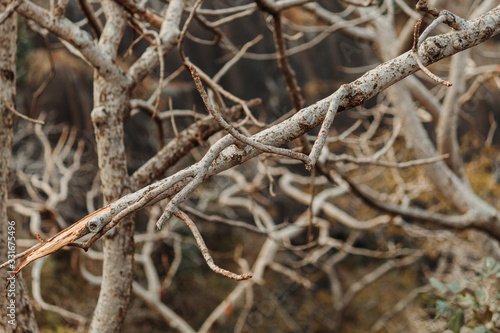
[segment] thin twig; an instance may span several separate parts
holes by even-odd
[[[430,283],[425,285],[414,289],[398,302],[394,306],[391,310],[383,314],[375,323],[371,328],[371,332],[374,333],[381,331],[390,320],[399,313],[409,304],[422,293],[424,293],[432,289]]]
[[[315,187],[315,169],[314,167],[311,171],[310,193],[309,212],[309,222],[307,230],[307,241],[308,243],[312,242],[313,238],[312,230],[314,219],[314,212],[313,207],[315,195],[316,188]]]
[[[49,75],[42,83],[38,88],[33,94],[30,112],[30,118],[35,118],[37,106],[38,98],[44,91],[48,85],[56,75],[55,65],[52,53],[50,49],[47,35],[43,35],[44,44],[46,49],[49,61],[50,67],[50,71]]]
[[[215,264],[202,237],[195,224],[189,217],[188,215],[181,211],[178,211],[173,214],[186,223],[186,224],[190,229],[203,256],[208,265],[213,271],[217,273],[238,281],[251,279],[253,274],[249,273],[237,274],[221,268]]]
[[[312,148],[309,156],[309,160],[306,166],[309,170],[314,167],[321,153],[322,148],[324,147],[329,130],[331,126],[339,108],[340,103],[348,94],[346,87],[348,85],[342,85],[332,97],[330,102],[329,107],[324,120],[321,127],[317,138]]]
[[[240,60],[249,48],[256,44],[263,39],[263,35],[258,35],[257,37],[243,45],[243,47],[236,53],[232,59],[225,63],[223,67],[213,76],[212,80],[217,83],[218,83],[221,78],[227,73],[230,68]]]
[[[327,160],[329,162],[351,162],[357,164],[362,164],[377,165],[392,168],[406,168],[411,167],[433,163],[440,161],[449,157],[448,153],[446,154],[430,158],[413,160],[402,162],[394,162],[382,161],[376,160],[371,157],[365,158],[358,158],[345,154],[339,155],[329,156]]]
[[[255,148],[265,152],[281,155],[294,159],[297,159],[307,164],[309,161],[309,157],[304,154],[295,152],[291,150],[285,149],[263,144],[252,139],[244,135],[224,120],[220,114],[215,109],[212,105],[207,95],[197,71],[194,66],[190,66],[190,70],[198,90],[206,107],[210,113],[225,130],[238,140]]]
[[[161,39],[158,33],[151,31],[151,32],[155,37],[156,42],[158,50],[158,56],[160,68],[160,76],[158,81],[157,96],[156,101],[154,107],[154,112],[152,118],[155,118],[156,115],[158,110],[161,97],[164,75],[164,64],[163,55],[162,44]],[[171,107],[171,102],[170,105]]]
[[[177,272],[182,260],[182,253],[181,242],[179,239],[175,238],[173,240],[174,259],[170,265],[170,266],[166,275],[161,285],[163,289],[167,289],[171,284],[174,277],[176,273]]]
[[[44,125],[45,124],[44,121],[30,118],[31,117],[26,116],[19,112],[7,102],[3,96],[2,97],[2,101],[8,109],[12,112],[18,117],[33,123],[36,124]]]
[[[176,125],[175,118],[173,110],[172,99],[170,96],[168,102],[169,102],[169,106],[171,118],[171,122],[175,137],[177,138],[179,135],[179,133]],[[155,111],[156,113],[156,110]]]
[[[79,0],[77,1],[92,31],[97,39],[99,39],[102,33],[102,29],[103,29],[102,25],[98,18],[96,17],[94,12],[92,8],[88,2],[88,0]]]
[[[378,5],[378,0],[366,0],[366,2],[365,3],[352,1],[353,0],[340,0],[343,2],[350,5],[362,7],[366,7]]]
[[[253,7],[222,18],[216,21],[211,22],[211,26],[215,28],[220,26],[242,18],[250,15],[254,13],[256,9],[255,6]]]
[[[223,88],[216,82],[215,82],[199,68],[194,65],[186,56],[184,52],[183,45],[186,33],[189,26],[194,16],[195,11],[199,6],[203,0],[198,0],[193,7],[188,18],[185,23],[183,28],[179,36],[178,48],[180,55],[185,67],[189,69],[192,67],[199,73],[199,77],[207,84],[214,93],[216,98],[217,103],[221,109],[224,109],[224,103],[220,95],[222,95],[227,98],[241,105],[247,117],[251,119],[257,126],[264,127],[265,125],[257,120],[253,115],[248,107],[248,103],[241,99],[235,96]]]
[[[146,34],[148,33],[143,33],[141,29],[145,30],[140,23],[135,21],[134,19],[131,19],[127,21],[128,25],[138,34],[139,34],[139,37],[132,41],[123,55],[122,58],[125,59],[129,56],[132,55],[133,47],[137,44],[143,39],[145,39],[150,45],[154,45],[156,43]]]
[[[419,56],[418,51],[418,46],[424,38],[424,33],[419,40],[419,32],[422,21],[420,18],[415,24],[414,33],[414,41],[412,49],[412,54],[420,69],[432,79],[437,82],[449,87],[453,84],[438,77],[427,69],[422,63]],[[436,19],[433,23],[440,21],[444,21],[443,17],[439,17],[441,18]],[[430,31],[429,26],[424,32]]]
[[[56,17],[63,17],[66,11],[67,6],[69,2],[69,0],[58,0],[57,3],[54,8],[53,13]]]
[[[200,218],[209,222],[213,222],[226,224],[235,227],[240,227],[256,233],[263,234],[268,234],[269,232],[264,231],[248,223],[241,221],[237,221],[233,219],[229,219],[218,216],[212,215],[207,215],[189,206],[185,205],[181,205],[181,209],[182,209]]]
[[[0,14],[0,25],[4,23],[12,14],[21,4],[23,2],[20,0],[14,0],[5,8],[2,14]]]
[[[497,128],[497,123],[495,120],[494,114],[495,113],[491,112],[489,114],[489,120],[491,125],[485,142],[485,145],[490,146],[492,145],[493,138],[496,130]]]
[[[433,7],[428,7],[427,0],[419,0],[416,6],[416,9],[419,11],[424,12],[436,17],[438,16],[440,12],[435,8]]]
[[[288,90],[290,94],[292,105],[296,112],[302,109],[304,103],[304,99],[302,95],[300,87],[296,79],[295,73],[291,67],[286,54],[286,48],[281,20],[281,15],[279,12],[276,14],[271,14],[273,18],[273,35],[278,57],[278,65],[282,72]]]
[[[67,310],[59,306],[54,305],[48,303],[43,299],[41,289],[41,273],[42,269],[47,257],[45,257],[35,263],[33,266],[31,274],[32,276],[32,294],[35,301],[40,308],[46,311],[50,311],[59,314],[67,320],[74,323],[84,324],[88,321],[87,317],[81,315]]]

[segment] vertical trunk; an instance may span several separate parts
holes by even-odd
[[[94,81],[94,108],[92,115],[96,138],[100,173],[105,203],[107,204],[119,198],[128,191],[128,180],[125,150],[123,138],[123,111],[128,103],[128,92],[115,83],[108,82],[98,76]],[[134,223],[132,218],[128,217],[121,221],[119,226],[104,237],[103,279],[98,302],[90,328],[90,332],[119,332],[128,306],[131,290],[134,247],[133,243]]]
[[[9,165],[12,147],[14,115],[6,105],[14,106],[16,91],[16,77],[15,73],[16,67],[17,16],[15,14],[0,25],[0,262],[6,262],[15,249],[15,229],[20,226],[14,225],[15,221],[9,226],[7,211],[8,185]],[[2,289],[2,296],[0,296],[0,332],[39,332],[21,275],[11,278],[8,270],[0,270],[0,285]],[[0,13],[10,1],[0,0]]]
[[[127,77],[102,77],[96,70],[94,80],[94,108],[91,115],[96,137],[100,174],[105,204],[115,201],[129,191],[129,180],[127,169],[124,141],[123,118],[124,112],[129,104],[129,93],[126,87]],[[121,221],[119,226],[104,237],[104,252],[102,284],[98,301],[90,327],[90,332],[119,332],[123,323],[131,294],[134,247],[133,241],[134,223],[133,217],[127,217]],[[106,17],[106,24],[100,37],[99,46],[113,58],[116,58],[117,50],[126,25],[126,16],[121,7],[111,0],[100,0]]]

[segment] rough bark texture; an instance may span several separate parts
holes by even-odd
[[[112,83],[107,82],[101,78],[96,78],[94,85],[95,99],[95,105],[92,115],[98,152],[100,173],[105,203],[110,203],[126,193],[128,188],[128,180],[125,151],[123,139],[123,125],[122,120],[123,108],[127,101],[127,93]],[[112,332],[119,331],[125,315],[130,297],[132,278],[133,254],[134,250],[133,241],[134,223],[132,218],[127,218],[122,221],[115,231],[106,236],[104,242],[103,282],[101,287],[99,299],[90,328],[90,332]]]
[[[7,202],[8,196],[8,185],[9,165],[11,154],[13,135],[14,116],[7,106],[6,102],[11,106],[15,105],[16,83],[16,51],[17,29],[17,16],[13,15],[0,26],[0,151],[0,261],[6,261],[8,256],[8,246],[15,242],[15,233],[9,235],[8,230]],[[19,273],[15,280],[15,297],[9,297],[11,289],[7,289],[0,298],[0,332],[39,332],[22,277]],[[1,289],[5,288],[7,279],[10,275],[9,270],[0,270]],[[0,13],[10,1],[0,0]],[[15,318],[7,307],[12,304],[15,306]],[[13,237],[8,245],[8,236]],[[20,228],[20,224],[14,227]]]
[[[124,85],[125,77],[121,80],[110,80],[101,76],[96,69],[94,81],[94,108],[91,115],[96,137],[100,174],[105,204],[116,200],[128,192],[128,177],[124,141],[123,120],[124,110],[129,106],[129,94]],[[120,331],[127,309],[131,293],[134,247],[133,243],[134,221],[132,217],[128,217],[122,221],[115,231],[108,234],[104,240],[104,256],[102,282],[99,298],[90,327],[90,332],[116,332]],[[103,7],[108,20],[101,35],[100,46],[109,56],[114,57],[125,26],[125,16],[113,1],[103,1]]]

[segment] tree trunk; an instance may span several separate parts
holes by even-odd
[[[129,103],[130,94],[126,86],[127,80],[123,72],[121,78],[115,78],[104,77],[96,69],[94,77],[94,108],[91,115],[96,137],[99,166],[102,188],[105,204],[111,203],[130,191],[124,142],[123,118]],[[129,216],[120,221],[120,225],[104,237],[104,254],[102,284],[98,301],[89,332],[118,332],[123,324],[130,297],[133,277],[132,275],[134,248],[133,237],[135,227],[133,217]],[[117,49],[126,25],[126,16],[121,8],[113,0],[101,1],[106,18],[106,24],[99,40],[99,45],[112,59],[116,58]]]
[[[16,228],[21,228],[13,221],[9,222],[7,214],[8,184],[9,166],[12,148],[14,116],[9,107],[14,107],[16,92],[16,52],[17,30],[17,15],[14,14],[0,25],[0,156],[0,261],[5,263],[15,251]],[[8,270],[0,270],[0,277],[2,292],[0,299],[0,332],[39,332],[21,274],[13,278]],[[0,0],[0,12],[3,12],[10,1]]]
[[[128,103],[128,93],[112,82],[107,82],[101,78],[95,78],[94,83],[94,108],[92,114],[98,153],[100,174],[105,204],[111,203],[128,192],[128,180],[125,150],[123,138],[123,109]],[[133,243],[134,223],[133,218],[127,217],[121,221],[119,226],[105,236],[104,243],[103,279],[98,302],[90,328],[90,332],[115,332],[119,331],[124,319],[129,301],[131,290],[134,247]]]

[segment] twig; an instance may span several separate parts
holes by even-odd
[[[309,163],[309,157],[304,154],[295,152],[291,150],[285,149],[263,144],[252,139],[244,135],[224,120],[211,104],[202,83],[197,71],[194,66],[190,66],[190,70],[198,90],[209,112],[224,129],[236,139],[255,148],[265,152],[281,155],[294,159],[297,159],[305,163]]]
[[[40,306],[42,310],[50,311],[56,313],[60,315],[66,319],[74,323],[84,324],[88,321],[87,317],[81,315],[67,310],[61,307],[54,305],[48,303],[43,299],[41,291],[41,272],[44,264],[47,258],[45,257],[35,263],[31,272],[32,278],[32,291],[33,297],[38,306]]]
[[[203,81],[211,88],[215,95],[217,103],[222,110],[224,107],[224,103],[220,95],[222,95],[231,100],[241,105],[247,116],[249,118],[257,125],[263,128],[265,125],[257,120],[253,115],[248,107],[248,103],[230,93],[213,80],[200,69],[195,66],[186,56],[184,52],[183,45],[186,33],[189,26],[194,16],[195,11],[199,6],[203,0],[197,0],[191,11],[189,16],[184,25],[179,37],[178,47],[181,58],[186,68],[190,69],[191,67],[195,69]]]
[[[226,136],[211,147],[200,162],[196,163],[193,170],[192,178],[169,202],[160,218],[157,222],[157,227],[161,228],[171,215],[178,211],[178,207],[196,187],[202,183],[205,179],[209,177],[208,170],[213,161],[219,156],[220,152],[234,143],[235,139],[230,136]]]
[[[174,113],[173,111],[172,98],[170,97],[168,101],[169,102],[169,106],[171,118],[171,122],[175,137],[177,138],[179,135],[179,133],[176,125]],[[155,111],[156,113],[156,110]]]
[[[54,61],[52,53],[50,49],[47,35],[43,35],[44,44],[46,49],[49,61],[50,67],[50,72],[46,79],[42,83],[38,88],[33,94],[30,112],[30,117],[35,119],[36,114],[37,104],[39,96],[43,93],[46,88],[55,76],[56,73]]]
[[[419,32],[422,21],[421,19],[417,20],[414,29],[414,41],[412,49],[412,54],[420,69],[432,79],[437,82],[442,84],[448,87],[452,85],[452,83],[444,80],[431,73],[421,62],[418,51],[422,43],[430,32],[432,30],[440,23],[444,23],[456,30],[466,30],[468,26],[467,21],[447,10],[443,10],[439,12],[434,8],[427,8],[427,1],[420,0],[417,4],[417,9],[431,14],[432,15],[437,17],[424,31],[419,38]]]
[[[304,101],[300,88],[296,79],[295,73],[291,67],[286,54],[286,46],[284,38],[283,29],[281,21],[281,13],[269,11],[272,16],[273,20],[273,33],[274,41],[278,57],[278,64],[286,83],[287,89],[289,92],[292,105],[296,112],[303,107]]]
[[[190,66],[194,66],[185,55],[183,47],[185,37],[187,33],[187,30],[193,19],[194,18],[198,19],[202,25],[206,27],[207,29],[214,30],[214,32],[219,38],[223,37],[223,33],[217,28],[212,27],[207,21],[200,16],[194,14],[197,8],[201,3],[201,1],[197,1],[194,6],[191,10],[188,18],[184,24],[183,28],[179,36],[178,46],[179,52],[185,68],[189,69]],[[246,113],[250,111],[245,109],[245,103],[225,90],[215,81],[209,78],[201,69],[197,68],[203,81],[210,87],[215,95],[217,105],[222,109],[226,108],[224,102],[221,96],[221,93],[230,99],[237,102],[242,106]],[[254,119],[252,115],[252,119]]]
[[[69,0],[58,0],[56,6],[54,7],[53,14],[56,16],[60,17],[64,16]]]
[[[158,81],[157,96],[156,101],[154,107],[154,112],[152,118],[155,118],[156,115],[158,110],[161,97],[164,75],[164,64],[163,55],[162,44],[161,39],[158,33],[151,31],[151,32],[155,37],[156,42],[158,51],[158,58],[160,69],[160,76]],[[171,106],[171,99],[170,101],[170,108]]]
[[[224,104],[220,95],[221,95],[234,102],[239,104],[242,108],[246,115],[246,118],[240,123],[245,123],[247,119],[251,119],[254,124],[260,127],[266,127],[266,124],[258,121],[252,113],[249,107],[249,102],[243,100],[232,94],[225,89],[217,83],[213,81],[210,77],[188,59],[185,59],[185,64],[188,68],[193,67],[199,75],[200,79],[214,92],[216,99],[218,105],[223,109],[225,109]]]
[[[460,215],[447,215],[426,210],[414,207],[405,207],[384,202],[381,201],[371,195],[354,182],[347,174],[338,168],[336,170],[349,185],[352,192],[360,198],[367,204],[375,208],[393,215],[399,215],[405,218],[414,219],[418,221],[433,222],[443,227],[457,230],[470,229],[479,229],[489,234],[496,239],[500,239],[500,235],[493,229],[489,229],[485,224],[473,211]]]
[[[204,258],[208,265],[213,271],[217,273],[238,281],[251,279],[253,274],[249,273],[237,274],[221,268],[214,263],[213,259],[210,255],[205,243],[194,222],[190,219],[188,215],[181,211],[178,211],[173,214],[186,223],[186,224],[190,229]]]
[[[97,17],[96,17],[94,12],[92,8],[88,2],[88,0],[79,0],[77,1],[92,31],[98,40],[100,36],[103,28],[101,23]]]
[[[419,32],[422,21],[420,18],[415,24],[414,33],[414,41],[412,49],[412,54],[420,69],[432,79],[437,82],[449,87],[453,84],[438,77],[427,69],[422,63],[419,56],[418,51],[418,46],[424,38],[419,39]],[[444,18],[442,15],[440,18],[436,19],[433,23],[438,22],[444,22]],[[425,32],[428,32],[432,24],[424,31],[421,37],[424,37]]]
[[[3,13],[0,14],[0,25],[4,23],[12,14],[21,4],[22,2],[22,0],[14,0],[4,9]]]
[[[197,0],[193,6],[190,10],[189,15],[185,22],[183,27],[179,35],[178,47],[179,53],[184,64],[186,65],[186,57],[184,51],[183,45],[187,31],[195,15],[195,13],[197,9],[201,4],[202,0]]]
[[[434,163],[449,157],[448,153],[446,154],[430,158],[413,160],[402,162],[392,162],[375,160],[371,157],[365,158],[358,158],[344,154],[340,155],[328,157],[327,162],[351,162],[357,164],[365,164],[376,165],[393,168],[405,168],[417,166],[427,164]]]
[[[138,22],[137,22],[133,19],[131,19],[127,21],[128,25],[138,34],[139,34],[139,37],[132,41],[127,49],[124,53],[122,57],[124,59],[125,59],[132,54],[133,48],[133,47],[143,39],[145,39],[150,45],[154,45],[156,43],[148,36],[148,32],[144,33],[141,29],[145,30],[143,26]]]
[[[309,222],[307,230],[307,242],[309,243],[313,241],[313,237],[312,230],[314,219],[314,212],[313,207],[315,195],[316,188],[315,183],[315,171],[314,167],[311,171],[310,193],[309,210]]]
[[[378,0],[366,0],[366,2],[365,3],[349,0],[340,0],[343,2],[347,4],[355,6],[366,7],[378,5]]]
[[[162,182],[158,182],[139,190],[141,194],[138,199],[134,199],[132,203],[128,201],[128,195],[114,202],[111,206],[105,206],[109,209],[103,214],[98,214],[97,220],[92,218],[95,213],[89,215],[85,218],[88,231],[96,233],[86,243],[74,243],[70,245],[80,247],[87,250],[95,241],[103,236],[107,232],[113,228],[119,223],[121,219],[148,204],[156,202],[165,198],[162,194],[168,189],[173,187],[177,190],[183,186],[189,184],[188,179],[195,177],[197,169],[200,167],[198,163],[168,178]],[[162,217],[167,214],[165,212]]]
[[[161,285],[163,289],[167,289],[171,284],[174,277],[176,273],[177,272],[182,260],[182,251],[180,239],[174,238],[173,241],[174,259],[170,265],[170,266],[166,275]]]
[[[179,137],[172,140],[164,147],[160,151],[133,174],[132,180],[136,185],[136,189],[146,186],[159,179],[169,167],[177,162],[181,158],[187,154],[192,148],[198,145],[203,141],[222,129],[222,127],[210,115],[198,121],[179,133]],[[239,104],[224,112],[232,119],[238,119],[242,114],[242,108]],[[260,99],[255,99],[248,102],[249,107],[253,107],[261,103]]]
[[[438,16],[440,12],[435,8],[433,7],[428,7],[427,0],[419,0],[416,5],[416,9],[419,11],[427,13],[436,17]]]
[[[342,85],[337,91],[331,98],[328,109],[319,132],[318,136],[311,150],[308,163],[306,166],[309,170],[314,167],[321,153],[322,148],[324,147],[329,130],[337,113],[339,106],[341,102],[348,94],[347,85]]]
[[[377,268],[366,274],[361,278],[350,286],[339,302],[341,303],[344,309],[351,302],[355,295],[365,288],[370,284],[374,282],[380,278],[388,272],[394,268],[398,267],[411,265],[421,258],[423,254],[419,253],[400,259],[396,259],[390,260],[379,266]]]
[[[497,128],[497,123],[495,119],[494,114],[495,113],[491,112],[489,114],[489,120],[491,125],[489,130],[488,133],[485,143],[487,146],[491,146],[494,135]]]
[[[299,275],[296,271],[278,263],[274,262],[270,262],[268,266],[269,266],[269,268],[279,273],[284,275],[293,281],[301,285],[305,288],[307,289],[311,289],[315,286],[314,285],[310,280]]]
[[[33,123],[36,124],[44,125],[45,124],[44,121],[30,118],[31,117],[26,116],[19,112],[7,102],[3,96],[2,97],[2,101],[8,109],[12,112],[18,117]]]
[[[261,41],[263,38],[262,34],[257,36],[257,37],[243,45],[243,47],[236,53],[232,59],[225,63],[223,67],[213,76],[212,80],[217,83],[218,83],[221,78],[226,74],[231,67],[239,61],[249,48]]]
[[[220,26],[231,22],[237,19],[239,19],[250,15],[254,13],[256,9],[254,5],[253,7],[249,8],[225,17],[216,21],[211,22],[211,26],[215,28]]]
[[[147,22],[152,26],[159,30],[163,22],[163,18],[158,15],[153,11],[149,8],[143,9],[137,7],[136,3],[128,0],[116,0],[119,4],[125,8],[130,14],[135,15],[141,19]]]
[[[219,216],[211,215],[207,215],[189,206],[185,205],[181,205],[181,209],[182,209],[200,218],[209,222],[213,222],[226,224],[234,227],[238,227],[243,228],[256,233],[263,234],[268,234],[268,232],[262,230],[248,223],[241,221],[236,221],[233,219],[227,219]]]
[[[430,283],[425,285],[418,288],[414,289],[398,302],[394,306],[390,311],[383,314],[375,323],[372,327],[371,332],[375,333],[380,331],[386,324],[386,323],[400,312],[409,304],[420,294],[428,291],[432,289]]]

